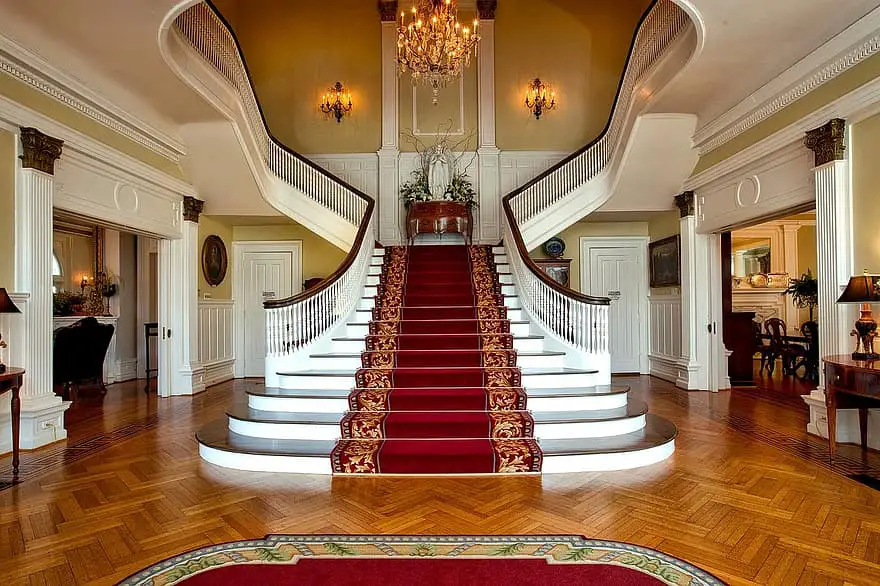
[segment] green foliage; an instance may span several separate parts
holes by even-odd
[[[467,174],[456,172],[453,176],[449,185],[444,193],[443,200],[463,203],[473,207],[477,205],[476,192]],[[412,172],[413,179],[404,183],[400,189],[400,196],[407,205],[415,201],[430,201],[432,197],[429,191],[429,185],[427,173],[420,167]]]
[[[796,306],[800,308],[808,308],[810,311],[810,320],[812,321],[813,308],[818,304],[818,282],[809,269],[806,273],[802,274],[798,279],[790,279],[789,285],[783,293],[791,296]]]
[[[491,555],[502,556],[512,556],[520,553],[524,547],[524,543],[509,543],[501,546],[494,551]]]
[[[53,295],[53,314],[59,316],[70,315],[73,311],[73,306],[83,304],[83,299],[81,295],[66,291],[59,291]]]
[[[324,547],[329,553],[340,556],[351,556],[356,555],[356,552],[351,548],[341,544],[333,542],[324,543]]]
[[[292,554],[286,553],[275,549],[263,548],[256,548],[257,558],[263,561],[286,562],[292,559]]]
[[[563,558],[563,560],[568,561],[583,561],[588,559],[591,553],[592,555],[593,549],[588,547],[583,547],[581,548],[572,548]]]

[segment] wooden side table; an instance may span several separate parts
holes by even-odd
[[[17,477],[19,468],[20,421],[20,389],[22,385],[25,369],[9,367],[4,373],[0,374],[0,396],[11,389],[12,393],[11,409],[12,417],[13,475]]]
[[[824,358],[826,379],[825,389],[830,453],[833,458],[836,453],[836,409],[841,408],[858,408],[859,414],[861,447],[867,450],[867,420],[869,407],[880,408],[880,361],[853,360],[850,355],[833,355]]]
[[[408,243],[412,244],[416,235],[420,233],[432,233],[440,235],[444,233],[456,232],[461,234],[469,245],[472,241],[473,219],[470,206],[461,203],[449,201],[420,201],[407,204],[407,213],[405,223],[405,230]]]

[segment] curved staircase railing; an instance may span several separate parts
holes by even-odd
[[[670,0],[657,0],[643,16],[633,40],[609,120],[602,132],[596,139],[503,198],[503,236],[508,252],[508,259],[521,301],[526,310],[548,330],[568,344],[589,355],[608,355],[608,298],[584,295],[559,284],[538,267],[530,257],[521,232],[522,225],[549,209],[608,169],[626,129],[631,126],[634,115],[631,111],[640,80],[648,73],[689,22],[687,14]]]
[[[174,29],[232,88],[240,101],[249,131],[256,140],[261,159],[271,173],[315,202],[337,215],[341,220],[359,227],[351,248],[340,266],[316,286],[286,299],[266,301],[267,327],[267,352],[269,356],[289,355],[320,337],[342,322],[356,306],[366,281],[373,249],[374,217],[375,203],[373,199],[282,144],[269,131],[236,37],[227,23],[209,4],[202,2],[183,11],[174,20]]]

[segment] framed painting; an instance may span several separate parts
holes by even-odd
[[[205,279],[208,284],[215,287],[222,283],[225,278],[228,266],[228,260],[227,251],[224,243],[220,237],[216,235],[208,235],[203,244],[201,258],[202,271]]]
[[[676,235],[649,243],[650,287],[655,288],[680,286],[681,282],[680,273],[680,236]]]

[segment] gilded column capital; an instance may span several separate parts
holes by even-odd
[[[817,167],[836,160],[844,160],[845,146],[845,136],[846,124],[844,119],[834,118],[821,127],[806,132],[804,145],[814,152],[815,166]]]
[[[398,4],[397,0],[379,0],[378,5],[381,22],[394,22],[397,18],[397,8]]]
[[[477,0],[477,6],[479,19],[495,19],[495,14],[497,6],[497,0]]]
[[[202,211],[204,205],[204,201],[203,201],[191,196],[184,196],[183,203],[183,214],[184,220],[198,223],[200,214]]]
[[[22,162],[22,167],[26,169],[35,169],[54,176],[54,163],[61,156],[63,141],[44,134],[35,128],[29,127],[20,127],[20,137],[22,148],[22,153],[19,157]]]
[[[679,208],[681,218],[695,215],[695,197],[693,191],[686,191],[680,194],[679,194],[674,197],[676,206]]]

